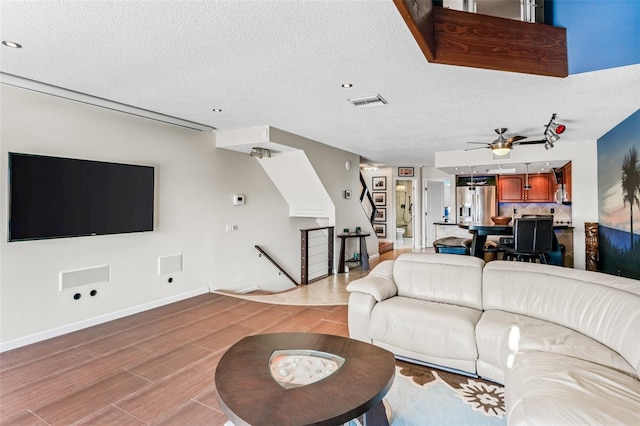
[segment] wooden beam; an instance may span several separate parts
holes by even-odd
[[[437,7],[433,7],[431,0],[393,0],[395,4],[428,61],[435,63],[541,75],[565,78],[568,74],[566,29],[543,24],[531,23]]]
[[[434,62],[435,58],[434,19],[433,12],[434,8],[432,0],[393,0],[393,1],[426,58],[430,62]]]
[[[436,8],[434,12],[434,26],[436,46],[435,62],[439,63],[559,77],[566,77],[568,73],[566,37],[566,29],[543,24],[531,23],[441,8]]]

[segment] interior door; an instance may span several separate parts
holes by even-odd
[[[425,237],[425,247],[432,247],[436,236],[435,227],[434,222],[442,222],[444,213],[445,201],[445,186],[443,181],[433,180],[425,180],[425,194],[424,198],[425,202]]]

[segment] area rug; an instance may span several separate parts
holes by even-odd
[[[384,399],[391,426],[460,425],[506,425],[506,418],[503,387],[495,383],[408,363],[397,361],[396,374],[392,387]]]
[[[383,400],[390,426],[505,426],[507,422],[504,401],[504,386],[492,382],[397,360],[395,378],[391,388]],[[343,426],[362,426],[363,420],[362,416],[347,423]],[[224,426],[234,426],[229,420]]]

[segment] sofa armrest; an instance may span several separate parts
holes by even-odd
[[[367,276],[352,282],[345,289],[352,293],[356,292],[371,295],[378,303],[397,294],[397,288],[393,279],[393,269],[394,261],[391,260],[382,262],[375,267]]]

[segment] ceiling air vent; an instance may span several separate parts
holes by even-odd
[[[354,105],[359,108],[371,107],[381,105],[387,104],[386,100],[382,98],[380,94],[373,95],[357,98],[348,99],[348,101]]]

